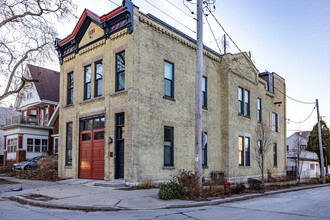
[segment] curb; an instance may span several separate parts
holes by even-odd
[[[198,207],[212,205],[218,205],[220,204],[247,200],[255,198],[267,196],[284,193],[304,190],[325,187],[330,186],[330,183],[326,184],[323,184],[307,186],[299,187],[295,188],[278,190],[261,193],[257,193],[234,197],[230,197],[223,199],[218,199],[207,201],[195,202],[191,204],[175,205],[167,205],[163,207],[147,208],[134,208],[134,209],[122,207],[114,206],[83,206],[75,205],[67,206],[55,204],[47,204],[40,202],[32,201],[28,199],[24,199],[20,196],[4,197],[3,198],[23,204],[40,207],[59,209],[74,210],[84,211],[88,212],[103,211],[121,211],[128,210],[126,211],[139,210],[151,210],[164,209],[187,208]]]

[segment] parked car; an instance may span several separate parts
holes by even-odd
[[[27,161],[22,162],[14,164],[13,166],[13,170],[26,170],[37,169],[39,165],[38,164],[38,160],[42,158],[43,157],[45,156],[43,155],[39,156],[38,156],[31,159]]]

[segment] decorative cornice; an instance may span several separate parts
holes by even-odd
[[[178,34],[166,27],[158,23],[145,15],[141,13],[140,14],[138,17],[140,22],[141,22],[151,27],[155,30],[162,34],[167,36],[177,41],[187,47],[191,49],[196,50],[197,49],[196,44],[192,42],[188,39]],[[221,62],[221,57],[215,55],[206,49],[204,49],[203,54],[209,58],[217,62]]]
[[[107,40],[103,39],[99,41],[94,43],[94,44],[91,45],[83,49],[78,52],[79,55],[82,55],[101,46],[105,44],[107,42],[105,41]]]

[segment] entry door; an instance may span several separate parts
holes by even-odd
[[[80,133],[80,151],[79,178],[96,179],[104,179],[104,129],[94,130],[84,131]]]
[[[115,139],[115,179],[124,178],[124,151],[125,153],[124,146],[125,131],[124,122],[124,113],[119,113],[121,114],[116,114],[116,129],[115,134],[116,132]]]

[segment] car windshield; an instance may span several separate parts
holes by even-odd
[[[30,162],[35,161],[39,159],[41,157],[35,157],[29,160],[27,161]]]

